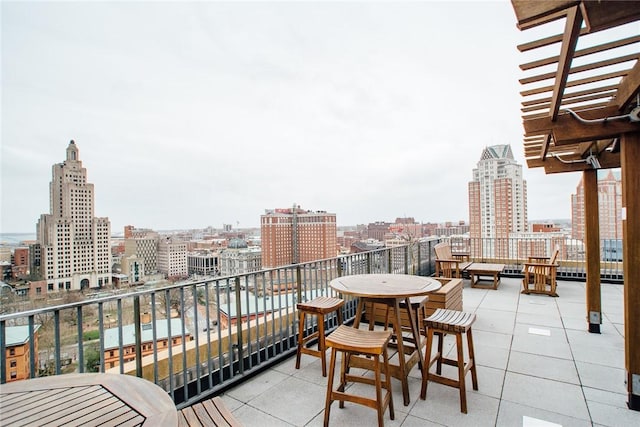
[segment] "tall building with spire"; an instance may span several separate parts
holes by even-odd
[[[509,256],[509,245],[508,240],[511,234],[527,231],[527,196],[526,183],[523,179],[522,166],[515,161],[510,145],[496,145],[485,148],[477,165],[473,170],[473,180],[468,184],[471,243],[474,256],[503,257]]]
[[[50,184],[50,213],[42,214],[37,224],[37,241],[32,262],[32,270],[38,279],[47,281],[47,292],[55,292],[65,290],[78,290],[88,288],[98,288],[111,284],[110,221],[106,218],[99,218],[94,216],[95,201],[93,184],[87,182],[87,173],[79,157],[79,149],[72,139],[66,150],[66,161],[52,166],[52,180]]]

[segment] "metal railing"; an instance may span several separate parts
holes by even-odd
[[[29,377],[93,371],[131,374],[145,378],[163,387],[181,408],[223,389],[294,352],[299,327],[311,332],[317,327],[314,317],[299,326],[296,308],[296,302],[331,293],[328,283],[338,276],[366,273],[433,274],[433,251],[436,239],[417,242],[408,245],[276,268],[235,276],[206,279],[154,288],[148,285],[144,289],[30,310],[19,310],[13,313],[6,304],[0,317],[0,383],[15,380],[12,373],[19,368],[7,352],[19,350],[24,353],[19,359],[28,364]],[[17,325],[23,328],[25,346],[21,347],[9,342]],[[343,310],[344,317],[347,321],[355,317],[356,301],[348,301]],[[336,318],[329,318],[329,329],[335,326]]]
[[[236,276],[211,278],[154,288],[149,284],[142,289],[81,301],[64,303],[40,309],[12,311],[5,302],[0,320],[0,384],[13,380],[12,373],[18,369],[9,351],[24,351],[19,359],[26,363],[29,377],[93,371],[130,374],[145,378],[164,388],[180,408],[217,393],[292,354],[296,350],[298,329],[303,328],[307,334],[317,329],[314,317],[299,326],[295,303],[330,293],[329,282],[339,276],[367,273],[385,273],[433,275],[435,259],[433,248],[441,239],[427,239],[400,246],[260,271]],[[506,274],[519,275],[527,251],[547,251],[546,241],[510,239],[506,246],[510,252],[490,255],[473,249],[480,247],[504,247],[491,240],[475,241],[451,237],[450,242],[456,250],[469,249],[472,261],[503,263]],[[559,278],[584,279],[584,253],[571,251],[566,244],[561,252]],[[621,261],[605,260],[603,277],[622,278]],[[23,327],[25,344],[21,347],[8,342],[15,327]],[[349,321],[355,316],[356,302],[350,299],[343,309],[344,320]],[[336,318],[328,318],[328,329],[336,327]]]

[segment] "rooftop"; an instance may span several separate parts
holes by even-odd
[[[476,312],[477,319],[473,329],[478,371],[479,391],[473,391],[467,374],[468,415],[460,413],[458,390],[430,382],[426,402],[419,399],[421,380],[418,368],[414,368],[410,377],[410,405],[403,407],[400,383],[392,379],[396,418],[392,422],[385,413],[385,426],[443,425],[450,426],[519,426],[548,425],[576,426],[583,425],[619,426],[640,425],[640,413],[627,408],[627,394],[625,382],[623,324],[623,284],[602,284],[602,322],[600,334],[588,333],[585,315],[585,283],[561,281],[558,285],[559,298],[520,294],[521,279],[504,277],[498,290],[471,289],[466,280],[463,299],[465,311]],[[296,371],[294,356],[226,391],[222,399],[245,426],[313,426],[322,424],[327,379],[322,377],[319,358],[303,355],[301,369]],[[331,413],[331,425],[374,425],[376,418],[375,411],[361,406],[347,403],[342,410],[334,403]],[[445,351],[452,350],[450,338],[445,341]]]

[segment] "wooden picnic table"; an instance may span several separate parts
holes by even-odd
[[[154,383],[138,377],[122,374],[86,373],[57,375],[7,383],[0,386],[0,401],[2,409],[0,416],[0,426],[34,425],[99,426],[178,426],[177,410],[173,401],[165,391]]]

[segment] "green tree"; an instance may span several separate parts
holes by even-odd
[[[98,350],[94,347],[88,347],[85,352],[85,368],[87,372],[99,372],[100,366],[100,354]]]

